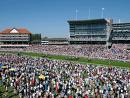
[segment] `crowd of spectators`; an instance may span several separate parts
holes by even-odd
[[[55,55],[63,55],[76,56],[91,58],[109,59],[116,60],[129,61],[130,59],[130,50],[127,50],[127,45],[112,45],[112,48],[108,49],[106,46],[102,45],[34,45],[30,46],[26,48],[1,48],[0,51],[17,51],[32,52],[48,54]]]
[[[14,90],[13,94],[17,94],[22,98],[74,98],[130,98],[130,72],[128,69],[122,68],[118,68],[110,66],[109,67],[103,66],[98,66],[90,64],[86,65],[80,64],[74,64],[76,63],[66,61],[50,60],[46,58],[34,58],[25,56],[21,56],[13,54],[2,54],[4,53],[0,54],[0,64],[1,68],[0,75],[0,85],[4,85],[5,89],[8,91],[10,88]],[[91,51],[95,51],[97,50],[93,48],[89,48],[95,50],[89,50]]]

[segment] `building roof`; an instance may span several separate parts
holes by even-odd
[[[69,20],[68,23],[71,24],[84,24],[82,23],[87,24],[94,24],[103,23],[107,23],[107,20],[105,19],[92,19],[88,20]]]
[[[20,29],[14,28],[10,29],[10,28],[6,29],[4,31],[0,32],[0,34],[33,34],[31,32],[24,28],[18,28]]]

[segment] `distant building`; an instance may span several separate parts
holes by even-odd
[[[26,47],[27,45],[28,47],[31,42],[30,38],[31,40],[31,35],[32,33],[26,29],[22,28],[16,29],[18,28],[13,28],[11,29],[5,29],[4,31],[0,32],[0,47],[24,47],[25,46]]]
[[[41,34],[40,33],[38,34],[31,34],[31,44],[41,44]]]
[[[100,19],[95,19],[91,20],[72,20],[68,21],[70,29],[70,38],[69,40],[70,44],[106,44],[108,42],[111,31],[112,20]]]
[[[42,45],[68,45],[69,43],[68,44],[68,39],[66,38],[45,38],[47,39],[43,39],[41,42]]]

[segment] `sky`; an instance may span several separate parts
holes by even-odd
[[[77,19],[81,20],[84,19],[97,19],[101,18],[102,14],[102,8],[104,8],[103,13],[103,18],[107,18],[107,19],[111,18],[115,21],[113,22],[118,22],[120,18],[120,22],[130,22],[130,0],[0,0],[0,31],[2,31],[7,28],[25,28],[32,32],[33,33],[41,33],[44,38],[44,36],[51,37],[57,37],[55,38],[62,37],[69,37],[69,26],[67,22],[69,20],[75,20],[76,18],[76,11],[77,13]],[[90,15],[89,13],[90,11]]]

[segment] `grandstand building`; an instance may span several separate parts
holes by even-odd
[[[30,38],[32,33],[26,29],[20,28],[21,29],[13,28],[11,29],[5,29],[4,31],[0,32],[0,47],[22,47],[29,46],[30,42]]]
[[[111,33],[112,20],[100,19],[94,19],[92,20],[72,20],[68,21],[70,29],[70,38],[69,40],[70,44],[105,44],[109,41],[109,37]]]
[[[130,44],[130,23],[115,23],[117,24],[112,24],[112,26],[111,39],[112,43],[118,44],[119,43],[126,44]]]

